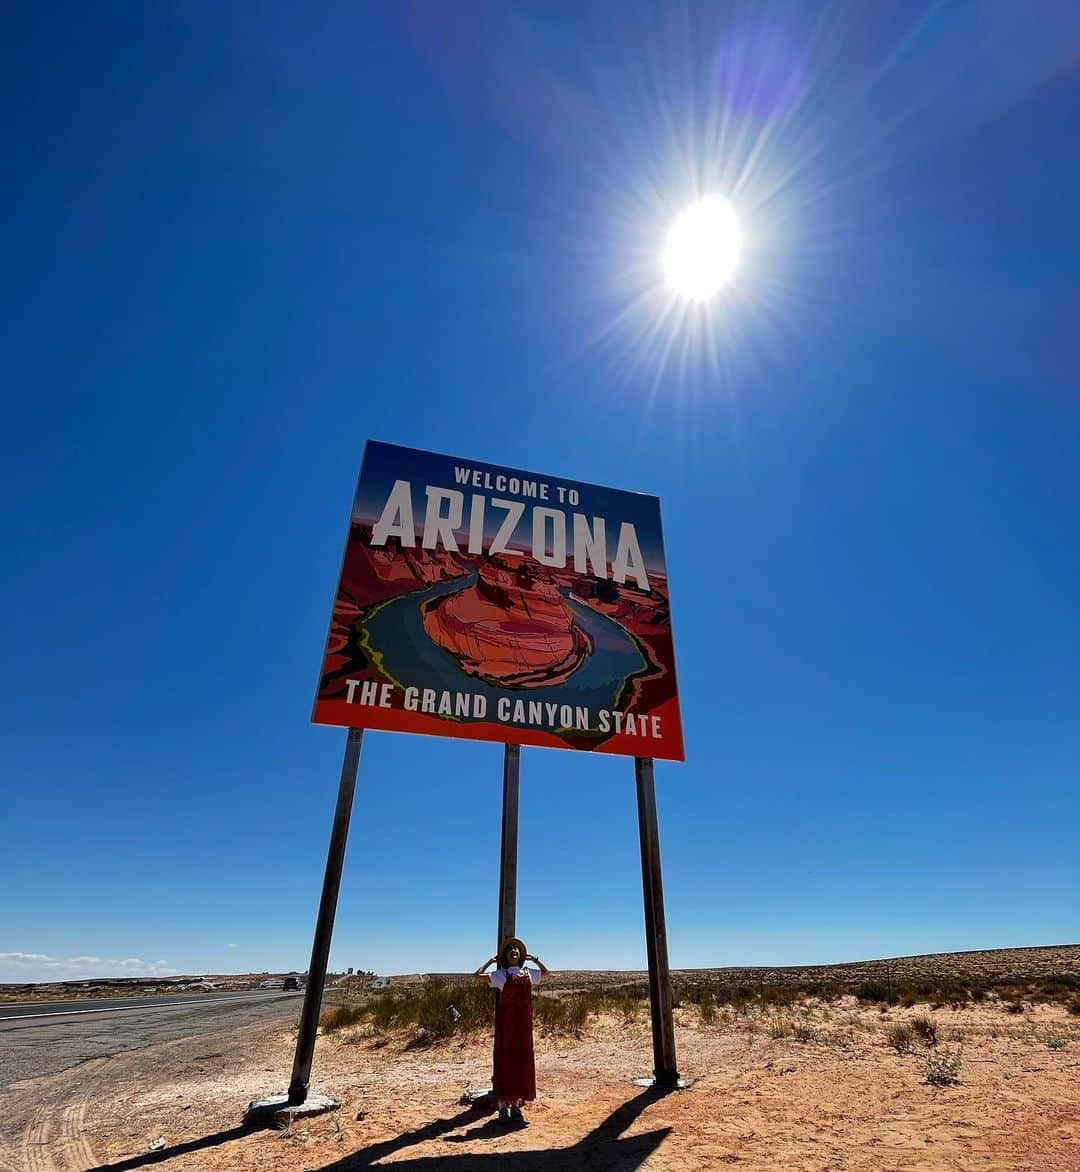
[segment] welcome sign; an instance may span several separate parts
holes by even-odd
[[[678,760],[684,757],[675,673],[668,585],[658,498],[371,441],[367,443],[356,492],[313,716],[317,723]]]

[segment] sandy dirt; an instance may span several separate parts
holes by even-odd
[[[1080,1172],[1080,1021],[1058,1006],[1034,1006],[1015,1016],[996,1004],[937,1010],[892,1008],[886,1015],[847,998],[747,1017],[726,1012],[708,1026],[689,1004],[676,1011],[679,1068],[691,1086],[665,1095],[640,1090],[629,1081],[651,1067],[651,1042],[646,1012],[631,1024],[608,1016],[591,1019],[583,1037],[537,1037],[538,1096],[523,1130],[506,1131],[487,1113],[458,1105],[465,1088],[484,1086],[490,1072],[490,1040],[480,1036],[452,1039],[427,1048],[409,1048],[406,1034],[377,1039],[366,1027],[319,1040],[313,1088],[341,1098],[341,1112],[296,1123],[290,1130],[245,1130],[237,1125],[248,1098],[281,1091],[288,1077],[295,1035],[291,1029],[265,1024],[95,1060],[55,1077],[8,1087],[0,1160],[2,1172],[82,1172],[103,1166],[132,1169],[163,1163],[171,1170],[328,1169],[341,1172],[375,1166],[468,1172],[495,1166],[528,1172],[552,1170],[744,1168],[747,1172],[960,1169]],[[900,1055],[886,1039],[889,1027],[921,1014],[936,1022],[939,1044]],[[959,1084],[936,1088],[922,1082],[927,1055],[943,1052],[960,1056]],[[148,1149],[157,1138],[167,1146],[156,1154]],[[804,1040],[780,1035],[796,1027]]]

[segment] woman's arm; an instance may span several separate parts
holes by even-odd
[[[493,964],[497,964],[497,956],[492,956],[481,965],[474,973],[474,979],[483,983],[490,984],[489,978],[484,970]]]
[[[545,976],[549,975],[549,970],[537,956],[533,955],[534,956],[528,956],[524,959],[530,960],[535,963],[539,970],[541,975]]]

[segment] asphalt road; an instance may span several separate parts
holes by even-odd
[[[302,993],[253,991],[239,994],[208,994],[76,1002],[11,1004],[0,1005],[0,1088],[19,1081],[53,1075],[92,1058],[101,1058],[163,1042],[212,1033],[279,1017],[299,1017]]]
[[[0,1024],[10,1018],[55,1016],[60,1015],[69,1016],[87,1013],[100,1013],[115,1010],[152,1009],[160,1006],[216,1004],[229,1000],[243,1000],[247,1001],[297,996],[295,992],[285,994],[279,990],[248,990],[237,992],[206,992],[179,994],[167,994],[136,998],[90,998],[78,1000],[36,1001],[21,1003],[0,1003]]]

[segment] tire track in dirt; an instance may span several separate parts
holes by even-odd
[[[21,1147],[27,1172],[58,1172],[52,1161],[49,1149],[55,1132],[55,1117],[50,1107],[46,1105],[37,1110],[25,1132]]]
[[[56,1153],[67,1167],[67,1172],[85,1172],[98,1166],[99,1162],[85,1136],[85,1121],[87,1100],[83,1100],[64,1108],[60,1129],[60,1134],[56,1147]]]
[[[58,1124],[55,1109],[47,1105],[38,1109],[27,1128],[21,1145],[22,1167],[0,1158],[0,1172],[86,1172],[100,1164],[84,1133],[87,1102],[85,1098],[62,1109]]]

